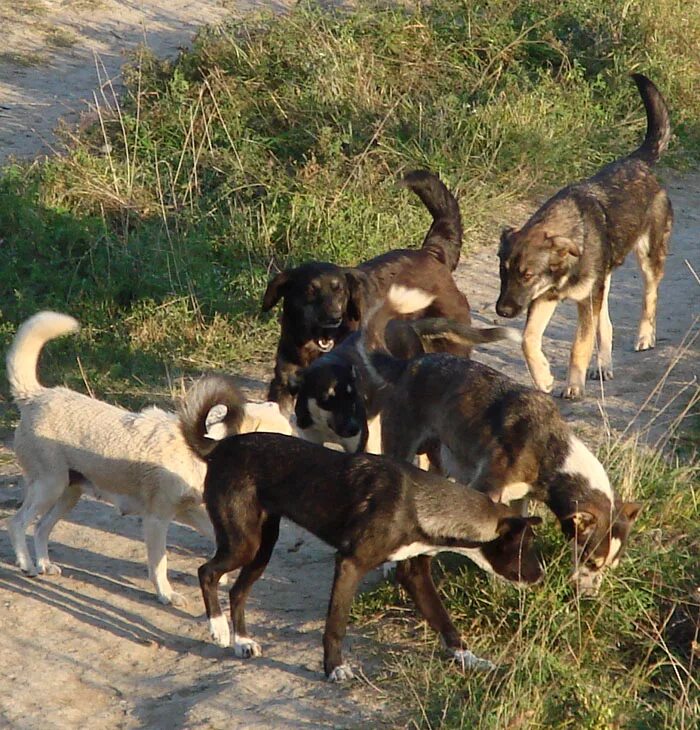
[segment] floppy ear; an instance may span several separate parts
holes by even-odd
[[[290,278],[289,270],[285,270],[274,277],[269,283],[263,297],[262,311],[266,312],[272,308],[285,294],[284,289]]]
[[[578,537],[579,542],[587,540],[590,536],[595,528],[597,523],[597,519],[596,515],[588,511],[580,511],[563,518],[561,521],[562,528],[567,537],[571,538]]]
[[[564,236],[548,236],[547,238],[551,245],[559,256],[563,258],[564,256],[569,255],[577,258],[581,256],[582,252],[579,246],[569,238]]]
[[[636,520],[643,507],[643,504],[639,502],[627,502],[623,503],[620,511],[627,519],[630,523]]]
[[[523,531],[527,525],[534,526],[542,523],[542,518],[538,516],[525,517],[521,516],[509,516],[500,518],[497,525],[496,531],[499,536],[503,536],[507,534],[517,534]]]
[[[357,269],[346,269],[345,273],[348,289],[348,302],[346,312],[348,319],[361,324],[364,310],[365,291],[367,284],[367,275]]]

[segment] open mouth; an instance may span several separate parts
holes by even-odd
[[[323,352],[328,352],[333,349],[334,345],[334,340],[331,338],[326,338],[322,336],[316,339],[316,343],[319,349]]]
[[[331,323],[321,325],[320,330],[321,328],[322,333],[315,341],[319,349],[324,353],[329,351],[333,348],[335,343],[334,340],[335,334],[339,327],[343,319],[340,319]]]

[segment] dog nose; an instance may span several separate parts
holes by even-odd
[[[496,310],[498,315],[503,317],[510,318],[514,316],[516,312],[516,308],[510,304],[505,304],[499,301],[496,306]]]
[[[359,433],[360,429],[359,423],[354,419],[349,419],[344,423],[339,425],[337,431],[338,435],[344,438],[354,437]]]

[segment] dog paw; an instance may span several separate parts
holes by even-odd
[[[234,642],[233,644],[235,656],[239,658],[250,658],[260,656],[262,655],[262,649],[259,643],[248,637],[234,636]]]
[[[334,668],[331,673],[327,677],[327,681],[337,683],[352,679],[355,677],[349,665],[343,664]]]
[[[230,636],[230,630],[227,618],[223,614],[209,619],[209,632],[214,643],[223,648],[230,646],[231,637]]]
[[[35,577],[39,574],[36,566],[32,563],[26,562],[28,563],[23,563],[19,564],[19,567],[22,572],[29,577]]]
[[[60,576],[62,573],[60,566],[54,563],[48,561],[46,562],[39,562],[38,567],[38,574]]]
[[[489,671],[495,669],[496,665],[490,661],[477,656],[467,649],[462,649],[458,650],[454,650],[453,656],[453,660],[460,665],[463,671],[469,670],[484,671]]]
[[[584,395],[584,388],[580,386],[576,385],[568,385],[564,390],[561,395],[562,398],[570,400],[576,400],[581,399]]]
[[[164,605],[171,605],[178,608],[184,608],[187,604],[187,600],[184,595],[171,590],[169,593],[158,593],[158,601]]]
[[[644,351],[655,348],[655,335],[652,333],[646,333],[638,337],[635,347],[635,351]]]
[[[607,366],[591,367],[588,372],[587,376],[589,380],[598,381],[602,379],[604,381],[608,381],[613,379],[613,370],[611,365]]]

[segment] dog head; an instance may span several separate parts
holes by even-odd
[[[522,584],[532,584],[537,582],[543,577],[543,570],[533,543],[534,532],[531,527],[542,522],[540,517],[505,516],[499,519],[496,538],[480,547],[477,556],[470,555],[478,564],[489,572],[500,576],[511,582]]]
[[[295,268],[284,270],[269,282],[263,298],[262,311],[267,312],[283,298],[283,327],[289,328],[289,333],[299,346],[313,340],[321,352],[328,352],[333,348],[343,328],[351,330],[357,329],[362,315],[362,287],[364,274],[356,269],[347,269],[329,263],[311,262]]]
[[[496,306],[497,313],[501,316],[511,318],[516,316],[535,299],[551,289],[556,289],[566,281],[572,266],[581,255],[581,250],[571,239],[548,231],[544,226],[538,224],[518,230],[507,228],[502,231],[499,249],[500,275],[501,287]]]
[[[322,444],[328,442],[340,444],[346,452],[352,453],[364,450],[368,436],[366,412],[363,399],[357,390],[355,368],[347,363],[325,361],[327,358],[321,358],[295,376],[290,384],[292,392],[296,397],[295,411],[297,426],[301,432],[303,438]]]
[[[581,595],[594,597],[598,592],[605,570],[609,567],[616,567],[626,544],[632,524],[643,507],[639,502],[623,502],[616,500],[611,510],[609,504],[602,507],[595,501],[580,503],[576,512],[564,517],[561,522],[563,532],[571,541],[573,551],[574,563],[573,581]]]

